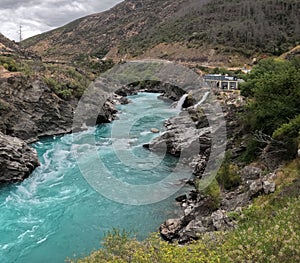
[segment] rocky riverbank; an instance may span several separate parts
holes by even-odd
[[[275,192],[275,183],[276,173],[271,173],[264,177],[261,169],[254,166],[247,166],[239,171],[242,180],[239,186],[235,189],[231,191],[222,191],[220,198],[220,205],[216,208],[213,204],[214,201],[209,197],[195,190],[185,195],[178,197],[177,199],[184,211],[184,215],[180,218],[170,219],[166,220],[160,227],[161,236],[166,240],[172,242],[177,241],[180,243],[186,243],[198,239],[201,233],[208,232],[228,230],[236,227],[237,223],[234,217],[229,215],[235,213],[240,214],[243,207],[250,204],[253,198],[263,194],[269,194]]]
[[[161,135],[145,146],[153,151],[159,151],[166,148],[169,154],[179,157],[185,151],[191,151],[191,146],[197,145],[197,151],[185,161],[193,171],[193,177],[186,182],[195,186],[194,190],[181,196],[176,199],[184,211],[182,217],[170,219],[166,220],[160,227],[160,233],[165,240],[172,242],[177,241],[180,243],[185,243],[198,238],[201,233],[222,230],[226,230],[235,227],[236,223],[233,217],[227,215],[231,212],[239,213],[243,207],[249,204],[253,198],[261,194],[268,194],[275,191],[275,185],[274,180],[277,173],[271,173],[263,177],[263,170],[259,167],[252,165],[244,167],[236,161],[235,171],[238,178],[238,183],[228,190],[224,188],[220,192],[216,203],[216,197],[213,197],[198,189],[197,184],[203,176],[211,151],[211,141],[212,135],[208,120],[212,116],[206,116],[200,107],[190,106],[183,110],[181,114],[168,120],[165,125],[167,130]],[[243,140],[236,140],[242,137],[241,130],[238,119],[238,114],[242,111],[244,103],[243,98],[237,93],[225,93],[221,94],[217,93],[215,97],[222,106],[223,111],[226,122],[227,138],[227,143],[226,150],[231,152],[231,156],[232,160],[238,160],[239,155],[245,150]],[[212,98],[208,98],[209,103],[213,103]],[[200,100],[198,96],[194,101]]]

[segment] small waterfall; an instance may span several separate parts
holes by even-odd
[[[197,108],[197,106],[198,106],[205,102],[207,99],[210,93],[208,90],[206,93],[205,91],[205,93],[200,101],[196,104],[195,105],[194,107]]]
[[[184,103],[188,95],[189,94],[184,94],[177,103],[175,109],[179,111],[181,110]]]

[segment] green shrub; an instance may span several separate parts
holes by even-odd
[[[290,120],[290,122],[284,124],[274,131],[273,135],[272,137],[277,140],[281,141],[283,143],[282,147],[285,148],[286,152],[283,156],[289,159],[290,159],[295,157],[297,153],[300,135],[300,114],[298,114],[294,119]]]
[[[270,59],[266,59],[259,62],[259,63],[251,72],[247,79],[247,82],[241,86],[242,94],[246,94],[251,97],[246,112],[247,116],[245,120],[249,123],[251,131],[259,130],[268,135],[272,135],[274,131],[300,113],[299,103],[300,99],[300,59],[296,59],[292,61],[279,61]]]
[[[286,123],[282,125],[277,129],[273,132],[273,136],[272,137],[276,139],[296,138],[299,136],[300,128],[300,114],[298,114],[298,115],[287,123]]]
[[[72,93],[73,93],[71,89],[64,89],[62,90],[61,90],[57,92],[59,96],[63,98],[64,99],[70,99],[72,95]]]
[[[196,188],[200,193],[209,198],[211,210],[212,209],[214,210],[219,208],[220,207],[221,197],[221,192],[220,187],[216,179],[214,179],[210,182],[205,182],[205,179],[197,179],[195,183]],[[207,183],[207,187],[206,185]]]
[[[296,58],[288,61],[269,59],[261,60],[253,69],[247,77],[246,82],[241,85],[241,93],[249,97],[243,118],[244,122],[244,132],[248,134],[250,133],[257,134],[257,133],[265,135],[268,140],[261,140],[262,142],[258,142],[254,136],[248,141],[247,150],[242,159],[248,162],[253,161],[264,147],[269,146],[270,152],[275,156],[276,155],[277,162],[295,157],[297,149],[297,139],[299,130],[300,114],[299,102],[300,100],[300,59]],[[270,139],[272,136],[276,141]]]
[[[258,159],[260,152],[261,154],[261,149],[263,149],[266,145],[256,140],[253,135],[250,135],[245,142],[245,143],[247,146],[246,150],[239,156],[239,160],[244,163],[246,163],[248,164]]]
[[[10,57],[0,56],[0,65],[1,65],[7,70],[11,72],[15,72],[18,71],[18,67],[17,63],[14,59]]]
[[[244,218],[238,230],[229,235],[224,248],[226,262],[295,262],[299,262],[300,258],[300,231],[299,218],[295,215],[299,215],[300,211],[300,198],[291,199],[285,198],[281,200],[285,207],[277,207],[269,204],[263,206],[263,209],[257,205],[253,206],[245,212]]]
[[[226,152],[224,160],[217,174],[216,178],[221,188],[228,190],[230,190],[236,187],[240,184],[241,179],[238,173],[238,166],[232,163],[231,162],[230,156],[231,156],[229,152]]]
[[[102,60],[98,63],[95,65],[91,67],[96,70],[97,70],[98,74],[99,73],[105,72],[110,69],[114,66],[114,63],[112,59],[107,59],[109,60]]]

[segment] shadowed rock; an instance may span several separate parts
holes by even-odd
[[[21,181],[29,176],[31,173],[39,164],[38,158],[36,150],[28,146],[23,140],[14,137],[3,135],[5,134],[0,133],[0,183],[9,182],[14,182]]]

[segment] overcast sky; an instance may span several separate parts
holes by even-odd
[[[22,25],[22,38],[24,39],[34,35],[36,35],[63,25],[76,19],[93,13],[97,13],[108,9],[112,7],[123,0],[43,0],[0,0],[0,32],[4,35],[12,40],[19,41],[19,33],[18,33],[20,25]]]

